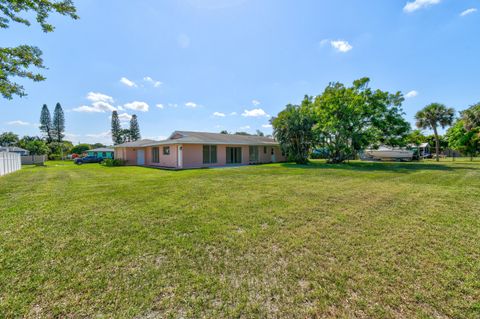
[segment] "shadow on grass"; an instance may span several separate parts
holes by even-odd
[[[300,165],[293,163],[282,163],[281,166],[283,167],[303,169],[338,169],[356,171],[387,171],[407,173],[418,171],[443,171],[466,170],[476,169],[473,167],[466,166],[448,165],[435,163],[421,162],[367,162],[353,161],[340,164],[328,164],[323,161],[317,161],[315,160],[306,165]]]

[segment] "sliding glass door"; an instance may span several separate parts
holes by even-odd
[[[241,147],[226,147],[226,163],[229,164],[238,164],[242,163],[242,151]]]

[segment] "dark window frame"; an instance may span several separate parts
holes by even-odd
[[[216,164],[218,161],[218,157],[217,152],[218,148],[217,145],[203,145],[202,150],[202,158],[203,164]]]
[[[164,146],[163,149],[163,155],[170,155],[170,146]]]
[[[152,163],[160,163],[160,148],[158,147],[152,147],[151,152],[152,159]]]

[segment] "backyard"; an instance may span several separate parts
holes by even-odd
[[[200,170],[170,171],[137,167],[107,167],[96,164],[77,165],[61,162],[48,162],[46,167],[27,166],[20,171],[0,178],[0,317],[37,317],[236,318],[362,317],[367,318],[479,318],[480,312],[480,163],[458,160],[454,162],[380,163],[353,162],[346,164],[330,165],[317,161],[310,165],[281,164]]]

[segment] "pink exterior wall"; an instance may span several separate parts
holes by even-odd
[[[168,145],[166,146],[160,145],[158,146],[159,150],[159,159],[160,163],[153,163],[152,160],[152,151],[153,147],[145,147],[145,164],[148,166],[156,166],[163,167],[176,168],[177,164],[177,145]],[[165,147],[169,147],[170,149],[170,154],[168,155],[164,155],[163,152],[163,148]]]
[[[178,144],[168,145],[170,148],[170,155],[163,155],[163,145],[159,145],[160,163],[152,163],[152,147],[142,147],[120,148],[115,149],[115,158],[126,160],[126,165],[137,165],[136,152],[139,149],[143,149],[145,153],[145,166],[153,166],[174,168],[196,168],[221,166],[230,165],[226,163],[226,147],[242,147],[242,163],[236,165],[246,165],[250,164],[249,159],[249,146],[245,145],[217,145],[217,163],[211,164],[203,164],[203,145],[199,144],[186,144],[182,145],[183,167],[177,167],[178,156],[177,152],[178,148]],[[272,156],[271,154],[272,146],[267,146],[264,154],[264,146],[257,146],[259,156],[258,163],[272,163]],[[286,160],[278,146],[274,146],[275,162],[281,162]]]

